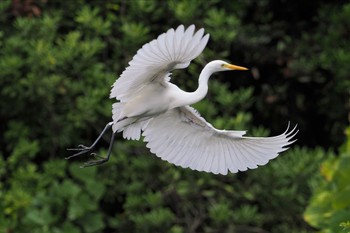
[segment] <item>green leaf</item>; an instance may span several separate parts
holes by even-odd
[[[26,216],[26,221],[40,226],[49,226],[53,223],[55,219],[51,212],[49,208],[49,206],[46,206],[40,209],[32,209]]]
[[[68,218],[72,220],[74,220],[80,218],[84,216],[92,211],[97,209],[97,204],[99,203],[94,202],[87,194],[83,193],[81,193],[78,197],[74,198],[69,201],[68,212]]]
[[[60,184],[57,188],[57,192],[60,192],[61,196],[68,199],[72,198],[75,199],[78,195],[78,194],[82,192],[82,191],[81,187],[74,183],[70,180],[64,180],[62,184]]]
[[[105,223],[104,223],[102,214],[98,213],[90,212],[91,213],[87,213],[83,218],[79,219],[79,221],[84,230],[84,232],[89,233],[95,233],[101,232],[101,230],[105,227]]]
[[[71,223],[67,222],[64,223],[62,229],[60,226],[59,230],[60,228],[59,232],[62,233],[78,233],[82,232],[78,229],[80,228],[78,228]]]
[[[151,229],[158,229],[158,231],[164,229],[164,227],[169,226],[171,225],[175,218],[175,215],[167,208],[156,208],[158,209],[153,209],[150,211],[146,213],[141,213],[131,216],[132,221],[136,224],[137,228],[141,230],[142,229],[147,226],[148,230],[145,231],[151,231]]]
[[[334,210],[344,209],[350,207],[350,183],[347,183],[349,184],[344,188],[343,188],[335,193],[332,198],[332,202]],[[350,182],[350,179],[349,181],[347,182]]]
[[[146,202],[149,206],[149,207],[154,208],[156,208],[162,206],[163,201],[163,197],[161,192],[157,192],[153,193],[150,192],[146,194],[144,198]]]
[[[232,217],[233,213],[231,209],[230,210],[230,206],[223,202],[219,202],[214,204],[209,207],[209,215],[212,220],[216,223],[218,224],[222,224],[228,222]]]
[[[86,189],[89,194],[91,194],[92,198],[93,196],[96,202],[97,201],[102,197],[105,192],[106,188],[105,189],[105,184],[99,181],[94,178],[95,179],[88,180],[87,179],[85,183],[86,185]]]
[[[332,193],[328,191],[324,191],[315,196],[314,196],[312,200],[310,205],[307,208],[304,214],[304,218],[310,225],[314,227],[318,227],[318,228],[323,226],[326,224],[323,218],[331,213],[331,205],[330,201],[332,197]]]
[[[339,160],[338,167],[335,173],[333,178],[337,185],[341,188],[348,186],[349,188],[350,184],[350,157],[346,155],[348,154],[343,154]]]

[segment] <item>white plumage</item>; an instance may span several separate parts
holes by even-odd
[[[88,162],[84,166],[90,166],[100,164],[108,160],[110,154],[115,133],[123,131],[123,137],[127,139],[139,140],[142,134],[149,150],[162,159],[181,167],[218,174],[224,174],[257,168],[258,165],[264,165],[270,160],[276,157],[281,152],[285,151],[287,146],[294,142],[290,140],[297,134],[296,126],[291,130],[287,129],[283,134],[273,137],[244,137],[245,131],[219,130],[203,119],[190,105],[203,99],[207,93],[209,77],[215,72],[230,70],[246,70],[246,68],[229,64],[220,60],[212,61],[205,66],[200,75],[198,89],[193,92],[185,92],[170,82],[170,72],[175,69],[182,69],[187,67],[193,59],[197,57],[204,49],[209,39],[209,34],[204,35],[204,28],[196,32],[193,24],[186,29],[181,24],[176,30],[170,29],[165,33],[161,34],[158,38],[144,45],[130,61],[128,66],[114,84],[109,97],[118,100],[113,105],[113,122],[107,124],[103,133],[112,126],[113,134],[107,158]],[[101,137],[101,134],[91,147],[80,145],[79,152],[68,158],[90,151]]]
[[[297,133],[295,128],[289,131],[287,130],[281,135],[274,137],[243,137],[244,131],[232,131],[218,130],[208,123],[190,106],[185,106],[170,110],[165,113],[150,120],[143,134],[145,136],[144,141],[148,142],[147,146],[152,152],[162,159],[179,166],[186,168],[188,167],[194,170],[210,172],[217,174],[227,174],[229,171],[234,173],[240,171],[257,168],[257,165],[264,165],[271,159],[277,157],[278,153],[287,150],[285,147],[294,142],[289,140]]]

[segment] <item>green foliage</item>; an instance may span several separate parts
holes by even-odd
[[[195,232],[314,232],[303,220],[302,214],[311,194],[311,190],[324,187],[335,200],[331,207],[333,215],[348,207],[346,179],[349,159],[345,156],[328,160],[322,166],[323,175],[328,174],[329,180],[324,181],[318,172],[321,162],[334,155],[321,147],[337,145],[341,137],[336,133],[343,129],[346,110],[345,98],[348,94],[348,41],[344,35],[348,35],[349,4],[309,5],[304,1],[293,4],[266,0],[257,2],[240,0],[229,4],[221,0],[195,1],[26,1],[0,0],[0,232],[74,233],[113,232],[170,232],[174,233]],[[194,24],[211,33],[211,39],[203,54],[186,70],[174,72],[172,80],[185,90],[195,90],[197,83],[196,77],[207,62],[214,59],[224,59],[252,68],[252,79],[249,72],[221,73],[211,78],[208,97],[194,106],[210,122],[218,128],[249,130],[248,135],[263,136],[272,135],[283,130],[289,119],[301,123],[300,145],[319,145],[313,149],[297,145],[262,168],[242,173],[219,176],[179,168],[160,160],[146,149],[144,143],[124,140],[118,135],[110,162],[104,166],[80,169],[80,163],[92,158],[88,155],[75,162],[63,160],[69,154],[64,148],[92,142],[106,123],[110,121],[112,101],[108,100],[109,88],[139,48],[165,30],[180,24]],[[336,219],[337,229],[349,228],[348,219]],[[308,18],[288,18],[305,7]],[[350,140],[341,150],[349,151]],[[322,119],[322,128],[313,122]],[[106,136],[101,146],[105,146],[109,140]],[[102,149],[98,153],[102,155],[107,151]],[[327,218],[322,224],[331,224]]]
[[[341,232],[341,229],[349,229],[350,209],[350,169],[349,171],[350,163],[350,127],[348,127],[346,131],[348,137],[339,157],[331,157],[322,164],[321,173],[324,179],[320,183],[312,197],[311,202],[305,212],[304,216],[306,221],[311,225],[321,230],[321,232]]]
[[[344,141],[344,137],[338,137],[343,131],[346,125],[346,114],[349,110],[349,105],[344,101],[348,96],[348,91],[350,88],[350,81],[348,75],[350,71],[347,65],[350,61],[350,54],[348,51],[350,44],[345,35],[349,32],[350,16],[350,4],[348,3],[341,6],[331,6],[327,5],[320,8],[318,19],[319,25],[316,31],[312,35],[304,33],[302,39],[303,43],[294,52],[295,59],[290,63],[291,72],[306,86],[312,85],[322,91],[315,91],[319,103],[316,107],[319,114],[327,117],[325,128],[331,129],[329,133],[339,145]],[[299,100],[301,105],[307,105],[308,100],[304,98]],[[333,93],[330,95],[324,95],[324,93]]]
[[[339,226],[343,228],[343,230],[350,230],[350,221],[346,221],[348,222],[342,222]]]
[[[2,201],[1,206],[4,212],[0,219],[2,227],[10,229],[14,229],[18,232],[25,232],[25,229],[32,229],[36,232],[82,232],[80,228],[84,229],[83,232],[100,232],[105,226],[103,219],[103,215],[99,212],[99,208],[98,204],[106,188],[104,184],[98,181],[96,168],[88,169],[78,169],[76,164],[69,165],[65,160],[51,160],[43,164],[43,171],[39,171],[35,165],[29,164],[20,168],[9,177],[11,184],[7,192],[0,195]],[[68,180],[66,176],[72,176]]]

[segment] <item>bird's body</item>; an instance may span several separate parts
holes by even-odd
[[[159,157],[176,165],[202,171],[225,174],[229,171],[234,172],[255,168],[259,165],[263,165],[286,149],[285,147],[293,142],[289,141],[296,134],[295,129],[285,132],[279,136],[262,138],[254,137],[244,137],[245,131],[229,131],[216,129],[202,118],[190,105],[202,100],[208,92],[208,81],[213,73],[228,70],[246,70],[246,68],[229,64],[220,60],[216,60],[207,64],[199,75],[198,88],[193,92],[186,92],[170,82],[170,72],[175,69],[182,69],[187,67],[191,61],[201,53],[208,41],[209,35],[204,35],[204,30],[200,29],[195,34],[193,25],[186,29],[181,25],[176,30],[171,29],[154,40],[144,45],[132,59],[120,78],[116,80],[109,96],[117,100],[113,105],[113,121],[107,125],[103,133],[111,126],[113,130],[113,134],[107,160],[110,154],[115,133],[123,131],[124,138],[131,139],[139,139],[143,135],[148,148]],[[74,156],[90,151],[101,137],[101,135],[91,147],[82,146],[75,150],[80,150]],[[107,159],[87,162],[87,166],[99,164]]]
[[[168,85],[165,87],[159,83],[155,83],[157,84],[148,85],[143,88],[139,91],[136,96],[128,101],[129,102],[124,103],[124,106],[122,110],[121,118],[128,117],[126,118],[133,117],[142,117],[151,116],[162,113],[166,111],[173,105],[172,101],[173,97],[173,91],[169,91]],[[160,95],[163,98],[159,98]]]

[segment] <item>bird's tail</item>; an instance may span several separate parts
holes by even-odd
[[[136,117],[126,118],[121,118],[122,113],[123,109],[123,103],[118,102],[113,104],[113,111],[112,109],[113,117],[112,115],[113,121],[113,127],[112,125],[113,132],[123,132],[123,137],[127,139],[138,140],[140,139],[141,135],[141,130],[147,125],[148,121],[144,119],[140,119]]]

